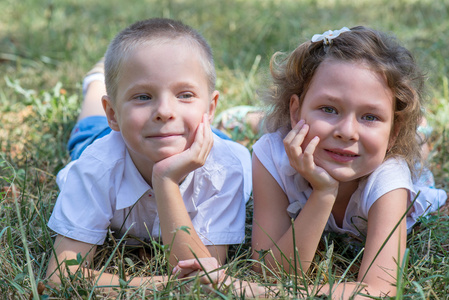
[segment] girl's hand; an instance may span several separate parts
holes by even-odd
[[[192,259],[179,261],[173,270],[173,273],[178,275],[178,278],[183,278],[196,276],[198,274],[201,284],[217,284],[221,282],[225,276],[225,271],[219,267],[221,267],[217,260],[213,257],[206,257],[208,258]]]
[[[329,190],[336,193],[338,186],[338,182],[323,169],[315,164],[313,154],[319,142],[319,137],[315,136],[309,143],[303,152],[301,145],[302,145],[309,130],[309,127],[304,120],[300,120],[292,130],[286,136],[283,141],[286,152],[291,166],[309,182],[315,191],[324,191]]]
[[[156,163],[153,167],[152,182],[156,178],[169,178],[178,184],[187,174],[204,165],[213,145],[213,135],[207,114],[205,114],[202,121],[197,128],[194,141],[190,147],[181,153],[174,155]]]

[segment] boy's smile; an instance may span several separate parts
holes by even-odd
[[[300,108],[298,96],[294,95],[291,99],[291,109],[292,125],[302,119],[311,127],[302,146],[303,150],[313,137],[317,136],[321,139],[314,153],[314,160],[317,165],[325,169],[332,177],[341,182],[346,182],[355,180],[371,173],[384,161],[387,150],[392,142],[391,135],[393,124],[393,95],[387,84],[386,80],[379,74],[372,71],[363,63],[342,62],[331,60],[322,63],[317,69]]]
[[[203,116],[206,112],[212,119],[219,93],[209,91],[207,78],[201,57],[201,50],[184,39],[179,39],[145,44],[136,47],[124,61],[118,84],[116,99],[108,99],[111,108],[108,117],[112,129],[121,132],[131,156],[135,164],[144,177],[156,162],[182,152],[190,147],[193,143],[198,126],[202,121]]]

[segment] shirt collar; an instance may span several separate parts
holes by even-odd
[[[145,181],[132,160],[127,150],[125,150],[125,156],[123,170],[123,175],[120,186],[118,190],[116,201],[116,210],[124,209],[133,205],[141,198],[147,195],[154,194],[152,187]],[[193,171],[186,176],[186,177],[180,185],[180,189],[182,194],[184,194],[185,190],[189,187],[193,179]]]
[[[152,189],[150,185],[145,181],[140,173],[137,169],[130,156],[128,151],[125,148],[125,156],[123,170],[123,175],[117,195],[116,204],[116,208],[117,210],[125,208],[130,206],[134,204],[144,195],[152,193]]]

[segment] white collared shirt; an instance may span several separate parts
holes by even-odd
[[[120,133],[113,131],[108,135],[96,141],[84,151],[80,158],[70,163],[57,174],[57,181],[60,192],[48,225],[52,230],[61,235],[90,244],[103,244],[109,228],[119,237],[126,233],[144,240],[160,237],[160,229],[156,203],[153,191],[140,174],[131,159]],[[224,140],[214,135],[214,145],[204,166],[190,173],[180,185],[180,189],[187,211],[191,218],[194,228],[205,245],[236,244],[241,243],[245,236],[245,206],[251,192],[251,160],[249,152],[246,148],[234,142]]]
[[[341,227],[337,225],[332,214],[330,216],[326,226],[326,231],[331,231],[339,233],[351,233],[358,236],[362,234],[366,235],[368,214],[371,207],[380,197],[393,190],[403,188],[408,190],[411,202],[415,198],[417,191],[421,191],[407,217],[407,229],[411,229],[419,217],[437,209],[445,203],[447,197],[443,190],[420,186],[413,184],[410,171],[405,161],[400,158],[390,158],[384,162],[372,173],[361,181],[357,189],[350,198]],[[285,133],[282,129],[272,133],[266,134],[260,138],[253,147],[253,152],[264,166],[277,182],[286,195],[290,203],[286,211],[290,217],[296,218],[310,196],[312,189],[307,181],[291,166],[283,144]]]

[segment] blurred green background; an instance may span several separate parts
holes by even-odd
[[[167,17],[181,20],[199,30],[206,38],[214,50],[219,79],[218,87],[224,94],[222,107],[255,101],[253,79],[248,77],[257,57],[261,58],[258,70],[266,71],[269,58],[276,51],[288,51],[317,33],[346,26],[364,25],[395,34],[413,52],[423,69],[428,71],[434,97],[444,96],[444,83],[449,67],[445,60],[449,56],[448,41],[449,17],[447,0],[369,0],[352,1],[348,0],[258,0],[238,0],[218,1],[208,0],[184,1],[180,0],[140,1],[116,1],[68,0],[50,1],[24,0],[20,1],[4,0],[0,2],[0,71],[3,76],[19,80],[23,87],[37,89],[50,89],[60,80],[68,91],[76,92],[84,74],[103,54],[109,42],[118,31],[138,20],[153,17]],[[14,97],[12,91],[5,88],[4,80],[0,80],[1,104],[6,106]],[[245,90],[243,83],[250,84]]]
[[[0,296],[25,299],[36,289],[35,283],[44,278],[52,243],[46,225],[58,192],[55,180],[55,173],[69,161],[65,144],[77,116],[82,99],[81,84],[84,75],[103,55],[109,42],[119,31],[138,20],[154,17],[165,17],[178,19],[195,28],[208,40],[214,51],[218,78],[216,87],[221,93],[217,112],[241,104],[259,105],[257,91],[268,72],[269,59],[277,51],[290,51],[313,35],[331,29],[363,25],[394,34],[414,54],[420,66],[428,74],[428,84],[426,109],[428,122],[434,128],[429,143],[432,149],[429,162],[438,186],[449,190],[449,135],[447,131],[449,120],[449,0],[229,0],[225,1],[199,0],[98,1],[92,0],[0,0],[0,266]],[[423,220],[422,226],[408,240],[410,264],[403,271],[404,280],[400,282],[406,299],[446,299],[449,286],[448,244],[449,226],[447,217]],[[64,298],[80,292],[70,286],[60,292],[59,297]],[[333,254],[331,262],[348,261],[345,257]],[[248,221],[253,215],[249,206]]]

